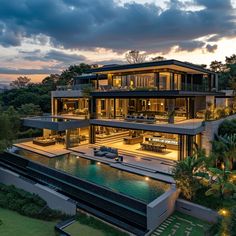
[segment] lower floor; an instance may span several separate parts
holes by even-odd
[[[183,159],[187,156],[192,155],[195,147],[201,147],[201,134],[193,135],[188,135],[140,130],[128,129],[95,125],[91,125],[88,127],[59,131],[44,129],[43,136],[35,138],[31,141],[19,144],[17,144],[19,147],[37,150],[42,154],[51,157],[65,154],[65,150],[87,144],[92,144],[98,146],[104,146],[108,148],[112,148],[117,150],[117,153],[122,153],[131,156],[139,156],[143,158],[160,158],[173,161],[177,161]]]

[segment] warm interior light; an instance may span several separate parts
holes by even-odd
[[[145,177],[145,180],[148,181],[149,179],[149,177]]]
[[[98,165],[102,164],[100,163],[102,162],[97,162]]]
[[[75,157],[78,159],[81,157],[77,156]]]
[[[161,103],[161,107],[162,106],[165,104]]]

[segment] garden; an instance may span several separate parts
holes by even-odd
[[[212,226],[208,233],[211,235],[236,235],[236,171],[236,120],[234,120],[222,122],[218,129],[218,133],[212,143],[212,152],[207,156],[204,151],[199,149],[196,146],[195,151],[191,157],[187,157],[185,160],[177,162],[176,167],[173,172],[177,187],[182,191],[180,197],[195,203],[205,206],[214,210],[218,211],[220,217],[218,223]]]

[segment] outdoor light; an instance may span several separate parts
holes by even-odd
[[[152,105],[151,104],[150,100],[148,100],[148,106]]]
[[[77,156],[75,157],[78,159],[81,157]]]
[[[102,164],[100,163],[102,162],[97,162],[98,165]]]
[[[145,180],[148,181],[149,179],[149,177],[145,177]]]
[[[161,107],[162,106],[165,104],[161,103]]]
[[[219,209],[219,214],[223,216],[227,216],[229,212],[225,209],[221,209],[220,211]]]

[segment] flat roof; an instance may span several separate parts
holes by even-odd
[[[138,98],[145,97],[162,98],[167,97],[188,97],[207,96],[220,96],[224,97],[226,93],[218,92],[202,92],[192,91],[172,90],[167,90],[159,91],[161,90],[156,90],[148,91],[150,90],[136,91],[130,91],[114,90],[110,90],[108,91],[102,91],[92,92],[91,95],[93,97],[104,98],[109,97],[114,98],[118,97],[125,98],[134,97]]]
[[[23,125],[27,127],[37,128],[42,129],[47,129],[57,131],[63,131],[67,129],[71,129],[85,127],[89,126],[89,121],[84,119],[78,120],[80,119],[65,118],[57,116],[44,116],[38,117],[40,116],[36,117],[32,117],[24,118],[23,121]]]
[[[74,77],[75,80],[83,80],[87,79],[92,80],[98,80],[96,79],[100,80],[107,79],[107,75],[105,74],[98,74],[100,75],[92,74],[85,74],[78,76]]]
[[[188,73],[197,74],[207,74],[211,73],[213,74],[215,73],[211,71],[202,67],[201,66],[186,62],[182,62],[177,60],[172,59],[170,60],[157,61],[131,64],[118,65],[110,66],[105,66],[88,70],[87,72],[90,73],[99,73],[103,74],[112,73],[124,72],[133,71],[138,71],[154,69],[171,69],[181,71]]]

